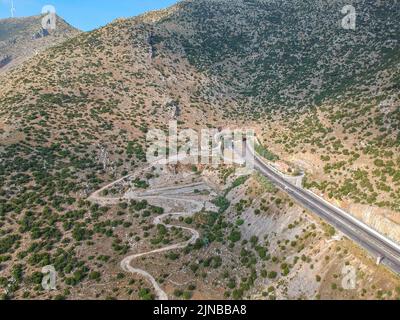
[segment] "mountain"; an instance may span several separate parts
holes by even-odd
[[[9,18],[0,20],[0,72],[3,72],[21,63],[47,48],[63,41],[78,34],[79,30],[75,29],[67,23],[60,17],[56,16],[56,30],[47,29],[43,29],[42,24],[43,15],[35,16],[19,18]]]
[[[102,299],[106,298],[145,299],[156,297],[156,292],[144,278],[119,267],[127,256],[191,240],[191,229],[199,230],[200,239],[182,249],[144,256],[132,263],[151,274],[170,297],[184,298],[355,299],[394,298],[399,295],[399,278],[374,262],[362,251],[256,174],[244,178],[230,166],[173,166],[159,169],[145,164],[146,134],[151,128],[167,131],[169,120],[177,120],[179,128],[243,127],[256,129],[263,154],[289,175],[302,170],[306,175],[305,185],[330,201],[343,207],[381,232],[400,242],[400,210],[399,15],[398,2],[363,0],[354,2],[357,14],[356,30],[343,29],[341,10],[349,1],[217,0],[187,0],[167,9],[128,19],[119,19],[102,28],[86,33],[79,33],[45,49],[3,75],[0,90],[0,282],[6,298],[78,298]],[[204,210],[176,221],[176,228],[152,224],[163,212],[190,211],[200,203]],[[41,267],[53,265],[58,273],[57,291],[48,292],[41,289]],[[339,290],[343,265],[353,266],[360,276],[355,290]],[[145,201],[123,199],[127,192],[144,196]],[[130,173],[137,175],[129,180],[120,178]],[[96,192],[96,202],[89,196]]]
[[[374,0],[354,2],[357,17],[355,30],[344,29],[341,24],[345,15],[340,12],[349,3],[345,1],[282,1],[278,0],[264,1],[224,1],[203,0],[182,2],[175,11],[155,24],[157,28],[157,43],[166,51],[170,48],[175,52],[179,49],[194,66],[214,77],[229,90],[228,93],[242,102],[252,114],[275,107],[287,108],[319,104],[327,99],[334,99],[348,91],[361,90],[354,87],[370,87],[376,75],[388,70],[392,70],[385,80],[394,82],[398,88],[399,27],[396,22],[399,18],[399,5],[397,1],[389,4]]]

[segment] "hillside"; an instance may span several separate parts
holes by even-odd
[[[56,30],[47,29],[43,29],[42,24],[42,15],[29,17],[0,19],[0,73],[12,68],[47,48],[63,41],[78,34],[80,32],[68,24],[62,18],[57,16]]]
[[[342,1],[249,1],[198,0],[181,2],[172,8],[129,19],[121,19],[92,32],[79,34],[46,49],[4,74],[0,91],[0,279],[4,298],[102,299],[106,298],[145,299],[156,297],[154,290],[144,278],[121,269],[120,264],[127,256],[190,240],[192,228],[200,234],[195,244],[132,262],[151,273],[170,298],[251,298],[269,299],[396,298],[399,294],[399,278],[376,264],[361,250],[256,174],[244,178],[232,167],[197,166],[149,167],[145,160],[146,145],[145,134],[152,128],[167,130],[168,120],[177,119],[180,128],[253,127],[267,150],[279,156],[282,166],[306,171],[306,185],[334,201],[350,206],[365,206],[379,222],[394,239],[399,221],[400,190],[399,127],[399,11],[397,2],[357,1],[359,27],[354,31],[340,29]],[[177,227],[167,228],[153,223],[162,213],[193,210],[189,203],[205,202],[209,205],[190,216],[175,221]],[[357,288],[348,291],[338,290],[343,265],[353,265],[357,270]],[[45,265],[54,265],[59,277],[56,291],[46,292],[40,286],[43,276],[40,272]],[[197,183],[202,187],[188,190],[183,187]],[[138,175],[130,180],[120,178],[131,173]],[[99,189],[102,198],[89,199]],[[127,194],[133,195],[130,201],[121,199]],[[162,195],[162,202],[151,194]]]
[[[371,87],[375,76],[390,69],[390,75],[379,81],[392,80],[398,85],[398,53],[399,27],[397,23],[399,16],[399,4],[373,1],[357,1],[355,5],[357,14],[357,29],[351,32],[340,27],[343,16],[340,11],[348,1],[275,1],[233,1],[228,5],[223,1],[195,1],[182,4],[182,11],[162,20],[159,24],[161,29],[165,29],[179,40],[189,60],[200,69],[209,73],[225,84],[231,94],[243,103],[241,110],[248,117],[259,116],[258,112],[276,107],[289,111],[294,107],[319,104],[327,98],[334,99],[348,91],[354,96],[361,87]],[[193,34],[186,30],[197,30]]]

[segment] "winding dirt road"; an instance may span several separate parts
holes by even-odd
[[[152,223],[155,225],[163,225],[170,230],[173,227],[188,231],[193,235],[188,241],[145,252],[131,255],[123,259],[120,264],[121,268],[126,272],[129,272],[133,274],[138,274],[142,276],[150,282],[154,288],[158,300],[168,300],[168,295],[165,293],[152,275],[146,271],[132,266],[132,262],[136,259],[142,257],[178,249],[182,249],[195,242],[200,236],[199,232],[194,229],[176,225],[166,224],[162,221],[167,217],[176,219],[180,217],[189,217],[202,210],[205,205],[204,201],[185,199],[172,196],[152,195],[149,191],[149,195],[135,195],[131,193],[129,197],[109,198],[101,196],[101,192],[124,180],[133,178],[143,172],[143,171],[136,174],[126,176],[103,187],[92,194],[88,199],[92,201],[104,205],[116,204],[123,200],[134,200],[159,199],[172,200],[176,203],[183,203],[190,204],[191,208],[186,212],[169,212],[159,216],[155,217]],[[171,190],[190,187],[194,185],[189,185],[185,186],[178,186],[165,189]],[[153,190],[156,192],[162,191],[163,189]]]
[[[163,225],[167,228],[171,228],[173,227],[188,231],[192,233],[192,237],[188,241],[172,245],[162,248],[142,253],[131,255],[122,260],[121,267],[124,271],[139,274],[148,280],[153,286],[155,290],[158,300],[168,300],[168,296],[161,288],[153,276],[144,270],[132,267],[131,263],[136,259],[141,257],[160,253],[178,249],[182,249],[195,242],[200,236],[199,232],[194,229],[181,226],[166,224],[163,223],[164,218],[173,216],[175,219],[184,216],[191,216],[196,212],[190,213],[182,212],[177,212],[175,213],[167,213],[157,217],[153,221],[153,225]],[[176,199],[179,201],[187,201],[189,200]],[[203,207],[202,202],[200,205],[202,207],[197,211],[200,211]]]
[[[153,286],[158,300],[168,300],[168,296],[160,286],[152,275],[146,271],[132,266],[132,263],[135,259],[146,256],[178,249],[182,249],[195,242],[200,236],[199,232],[194,229],[177,225],[166,224],[162,221],[168,217],[176,218],[183,217],[189,217],[202,210],[206,207],[206,202],[202,201],[178,197],[170,194],[162,195],[162,191],[170,191],[174,189],[178,189],[192,187],[193,185],[178,186],[160,189],[147,192],[149,194],[135,194],[135,192],[128,192],[122,197],[114,198],[102,197],[101,192],[117,184],[125,181],[127,183],[141,174],[156,163],[162,164],[164,160],[156,162],[134,174],[130,174],[115,181],[101,188],[89,196],[88,200],[104,205],[114,205],[124,200],[131,200],[159,199],[172,200],[177,203],[189,203],[193,206],[185,212],[169,212],[154,218],[153,225],[163,225],[170,230],[173,227],[188,231],[193,235],[188,241],[141,253],[131,255],[123,259],[120,264],[121,268],[126,272],[140,275],[147,279]],[[220,132],[214,137],[218,145],[215,149],[221,151],[221,143],[219,138]],[[175,160],[181,160],[185,158],[185,155],[178,155]]]

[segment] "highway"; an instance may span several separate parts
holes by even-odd
[[[261,159],[256,154],[255,156],[248,146],[245,151],[254,155],[254,168],[297,202],[314,213],[365,249],[373,256],[381,259],[381,263],[385,265],[395,273],[400,274],[400,246],[342,210],[336,207],[314,194],[302,188],[298,188],[289,182],[282,176],[277,173],[272,169]]]

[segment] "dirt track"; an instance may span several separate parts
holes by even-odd
[[[166,247],[145,252],[131,255],[123,259],[120,264],[121,268],[127,272],[139,274],[148,280],[154,287],[156,295],[159,300],[168,300],[168,295],[162,289],[151,274],[144,270],[132,267],[132,264],[135,259],[142,257],[178,249],[182,249],[195,242],[200,236],[199,232],[191,228],[163,223],[163,220],[168,217],[176,219],[180,217],[189,217],[202,210],[207,206],[207,201],[196,200],[188,198],[194,188],[201,189],[207,189],[207,185],[203,183],[196,183],[180,186],[174,186],[163,188],[147,190],[143,192],[128,191],[123,197],[115,198],[107,198],[100,195],[102,191],[124,181],[135,177],[141,174],[144,170],[136,174],[126,176],[113,182],[98,190],[89,197],[89,200],[104,205],[116,204],[123,200],[152,200],[173,201],[173,203],[182,205],[187,210],[182,212],[176,212],[172,211],[156,217],[152,220],[154,225],[163,225],[169,229],[173,227],[188,231],[193,235],[188,241],[171,245]]]

